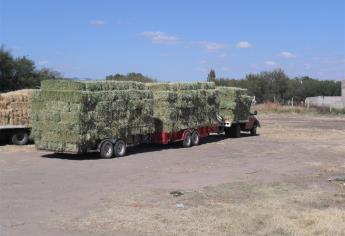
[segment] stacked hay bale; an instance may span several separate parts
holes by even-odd
[[[249,96],[247,96],[247,91],[248,90],[234,87],[218,87],[215,89],[219,92],[220,102],[220,113],[224,120],[230,121],[234,121],[247,120],[250,113],[250,110],[252,98]]]
[[[0,94],[0,126],[31,126],[30,112],[31,108],[32,92],[34,90],[25,89],[27,90],[21,90],[5,93]]]
[[[33,93],[33,133],[37,148],[59,152],[71,152],[82,153],[88,150],[97,148],[99,141],[106,138],[124,138],[129,142],[134,142],[134,136],[152,133],[153,129],[152,114],[153,114],[152,105],[153,101],[152,94],[143,83],[135,82],[100,81],[96,82],[85,82],[66,80],[42,81],[41,90]]]
[[[153,92],[154,102],[153,110],[154,112],[155,132],[169,132],[184,129],[208,125],[212,125],[217,124],[217,120],[216,115],[219,108],[219,100],[218,93],[215,89],[214,83],[202,83],[154,83],[148,84],[149,89]]]

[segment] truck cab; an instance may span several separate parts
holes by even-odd
[[[224,132],[226,136],[235,138],[239,138],[241,135],[241,131],[248,132],[254,137],[257,133],[257,128],[260,127],[260,123],[257,117],[257,111],[253,111],[255,112],[249,114],[248,118],[245,120],[232,120],[234,121],[224,119],[220,116],[218,116],[219,124],[219,132]]]

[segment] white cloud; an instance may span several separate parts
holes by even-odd
[[[226,44],[220,43],[210,42],[206,41],[202,41],[198,43],[203,47],[209,52],[216,52],[226,48],[227,46]]]
[[[159,32],[142,32],[141,35],[145,37],[150,39],[152,43],[159,44],[176,44],[182,41],[181,40],[179,37],[171,35],[168,35],[163,32],[161,32],[157,31]]]
[[[202,60],[198,63],[203,64],[207,64],[208,62],[208,61],[204,59],[205,60]]]
[[[237,43],[236,47],[238,48],[242,48],[243,49],[252,47],[251,43],[250,43],[246,41],[241,41]]]
[[[103,26],[105,23],[105,21],[101,20],[90,20],[89,23],[91,26]]]
[[[279,54],[279,55],[284,58],[295,58],[296,56],[296,55],[290,52],[284,51]]]
[[[265,61],[265,65],[270,66],[275,66],[278,64],[274,61]]]

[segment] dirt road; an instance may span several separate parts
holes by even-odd
[[[14,148],[10,146],[0,146],[0,235],[95,235],[95,233],[105,235],[165,235],[184,234],[188,235],[235,234],[249,235],[254,233],[289,235],[298,232],[313,235],[314,231],[308,226],[318,229],[320,233],[340,234],[345,232],[345,227],[335,220],[345,220],[345,201],[344,188],[340,183],[327,181],[330,176],[345,174],[345,118],[301,115],[272,115],[261,115],[262,128],[257,132],[261,135],[254,137],[247,135],[239,139],[227,139],[222,136],[214,135],[201,145],[187,149],[180,148],[176,145],[168,146],[149,146],[130,149],[127,157],[109,160],[99,159],[97,153],[84,156],[62,155],[36,151],[31,147]],[[305,223],[295,222],[292,215],[306,211],[319,210],[319,219],[311,222],[309,214],[302,219]],[[272,222],[267,220],[272,214],[272,221],[278,224],[279,220],[273,217],[275,210],[282,208],[281,221],[291,220],[291,225],[271,227]],[[335,227],[328,227],[325,222],[331,214],[340,216],[333,221]],[[296,211],[287,216],[281,204]],[[182,197],[174,197],[169,194],[173,190],[181,191]],[[300,197],[296,200],[301,203],[290,202],[289,193]],[[233,221],[236,217],[240,219],[241,214],[246,221]],[[251,210],[256,217],[245,215]],[[260,206],[251,204],[256,201]],[[245,199],[252,199],[249,204]],[[200,219],[208,219],[208,223]]]

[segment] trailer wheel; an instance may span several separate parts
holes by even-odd
[[[28,143],[29,139],[29,135],[27,131],[17,131],[12,135],[11,139],[13,144],[18,145],[26,145]]]
[[[109,141],[105,141],[101,146],[100,150],[100,154],[102,158],[104,158],[109,159],[113,157],[114,153],[114,145]]]
[[[231,129],[230,134],[231,137],[234,138],[240,138],[241,136],[241,128],[239,124],[233,124],[230,129]]]
[[[186,148],[191,146],[192,142],[192,136],[190,132],[186,132],[184,136],[184,140],[183,141],[182,146]]]
[[[196,131],[195,130],[192,134],[191,138],[191,142],[193,146],[195,146],[199,144],[200,140],[199,133]]]
[[[257,126],[255,123],[253,127],[250,131],[251,136],[256,136],[257,134]]]
[[[231,135],[230,128],[227,128],[226,126],[225,131],[225,136],[227,137],[231,137]]]
[[[125,155],[126,153],[126,144],[124,140],[119,140],[115,143],[114,148],[114,153],[116,157],[120,157]]]

